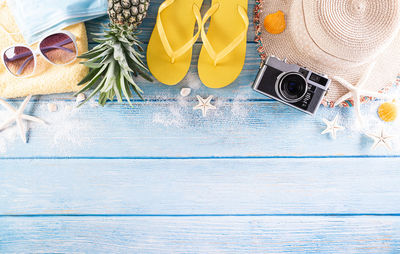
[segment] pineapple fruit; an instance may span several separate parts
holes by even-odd
[[[141,23],[146,16],[149,6],[149,0],[108,0],[108,12],[112,23],[117,24],[132,24],[135,28]]]
[[[137,27],[141,24],[147,13],[150,0],[108,0],[109,6],[108,11],[111,23],[104,27],[103,33],[97,34],[93,34],[100,37],[93,40],[100,44],[79,57],[87,60],[81,63],[85,65],[90,69],[88,74],[78,85],[83,87],[75,96],[92,88],[94,89],[91,93],[79,106],[85,103],[99,92],[99,104],[104,106],[108,100],[112,100],[116,97],[119,103],[125,97],[131,106],[133,106],[131,100],[136,93],[142,100],[142,91],[139,86],[135,83],[134,78],[140,76],[152,82],[152,80],[148,73],[149,72],[142,59],[144,50],[141,46],[141,42],[137,38],[138,34]]]

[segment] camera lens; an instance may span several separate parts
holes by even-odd
[[[299,101],[306,95],[307,91],[307,83],[304,77],[299,73],[286,73],[280,80],[278,84],[278,94],[286,101],[291,102],[295,102]]]

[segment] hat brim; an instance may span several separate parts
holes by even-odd
[[[343,62],[344,60],[328,54],[319,48],[313,41],[307,32],[301,1],[299,0],[268,0],[268,4],[264,4],[265,0],[257,0],[255,11],[256,39],[260,44],[259,51],[261,56],[264,58],[271,54],[295,64],[306,67],[316,72],[326,74],[331,78],[335,76],[339,76],[354,84],[358,82],[370,63],[358,64],[355,62]],[[374,91],[381,90],[393,85],[400,72],[400,32],[393,40],[375,59],[377,63],[370,77],[365,85],[365,88]],[[287,27],[283,33],[276,35],[268,33],[262,26],[262,22],[267,15],[279,10],[283,11],[286,15]],[[348,92],[338,81],[332,79],[332,84],[324,100],[324,104],[331,106],[339,98]],[[342,105],[352,105],[351,100]],[[364,102],[372,98],[363,98]]]

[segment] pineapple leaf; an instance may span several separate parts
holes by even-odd
[[[136,57],[130,52],[128,55],[130,56],[131,60],[133,60],[138,67],[141,67],[143,69],[147,70],[147,69],[143,62]]]
[[[94,84],[99,80],[100,76],[97,76],[97,77],[93,79],[88,83],[80,90],[74,94],[75,96],[80,93],[82,93],[88,90],[93,87]]]
[[[133,80],[129,75],[130,74],[123,73],[123,74],[125,77],[129,82],[132,87],[134,87],[134,90],[137,95],[143,99],[140,95],[140,93],[144,93],[143,92],[141,89]]]
[[[120,37],[118,38],[121,43],[125,43],[130,44],[131,42],[127,39],[123,37]]]
[[[131,107],[133,107],[133,105],[130,98],[132,97],[131,94],[128,93],[125,81],[125,78],[122,72],[122,71],[121,69],[120,76],[120,82],[122,91],[124,95]]]
[[[105,65],[99,70],[98,71],[95,75],[91,80],[93,80],[95,78],[99,77],[106,69],[108,65]],[[86,79],[83,79],[79,84],[81,85],[87,82]],[[97,70],[96,68],[95,70]]]
[[[103,65],[102,63],[86,62],[82,62],[79,64],[82,64],[86,66],[87,67],[95,69],[101,68]]]
[[[90,100],[93,96],[97,94],[97,92],[101,89],[102,85],[105,81],[105,79],[103,79],[100,83],[92,92],[85,100],[78,105],[78,107],[82,106],[85,103]]]
[[[74,96],[78,95],[80,93],[84,92],[88,90],[94,86],[101,76],[101,73],[97,73],[95,77],[90,80],[83,88],[74,94]]]
[[[144,50],[142,46],[138,45],[137,46],[139,52],[144,52]],[[140,53],[140,55],[141,55],[141,54]]]
[[[141,43],[137,38],[138,33],[135,26],[111,24],[104,26],[104,33],[93,34],[100,37],[93,39],[100,44],[79,57],[88,59],[81,63],[89,68],[91,72],[78,84],[81,85],[88,83],[79,91],[82,92],[94,88],[86,100],[83,101],[79,106],[85,103],[95,95],[99,93],[98,103],[103,106],[110,100],[114,100],[116,98],[118,102],[122,102],[125,97],[132,108],[135,93],[140,98],[144,100],[142,95],[143,91],[136,83],[133,77],[140,76],[150,81],[152,81],[147,68],[142,59],[144,57],[141,53],[143,50]]]
[[[98,45],[92,49],[85,53],[80,56],[81,57],[82,57],[88,54],[95,54],[103,52],[106,48],[106,45],[102,44],[100,44]]]
[[[91,51],[93,51],[101,49],[106,49],[107,48],[107,44],[99,44],[97,45],[90,50]]]
[[[145,79],[150,82],[154,81],[153,80],[150,75],[149,75],[144,71],[148,71],[147,68],[143,70],[137,67],[131,59],[128,59],[128,63],[130,66],[134,71],[134,73],[137,73],[136,76],[139,74],[141,76]]]
[[[106,81],[104,86],[103,87],[100,91],[101,92],[108,92],[113,87],[115,80],[114,72],[115,68],[115,62],[111,62],[109,65],[108,69],[105,75],[105,77]]]
[[[144,56],[133,49],[129,44],[123,43],[122,44],[126,51],[130,52],[137,57],[141,58],[145,57]]]
[[[100,54],[93,55],[88,57],[83,57],[83,55],[78,58],[83,58],[90,59],[86,61],[89,62],[95,62],[106,56],[110,54],[111,51],[112,53],[112,49],[108,49],[106,50]]]
[[[88,74],[77,84],[79,86],[84,84],[93,79],[99,71],[98,69],[93,69],[91,70],[90,70]]]
[[[100,105],[103,106],[106,104],[108,97],[109,96],[105,93],[101,93],[99,96],[99,99],[98,100]]]
[[[113,87],[114,89],[115,94],[117,98],[118,102],[122,102],[123,100],[122,96],[121,95],[121,89],[120,76],[119,78],[120,72],[119,67],[118,65],[116,69],[119,69],[115,71],[116,75],[116,86]]]
[[[109,38],[93,38],[93,41],[98,43],[102,43],[110,41],[109,40]]]
[[[78,57],[78,58],[89,59],[99,56],[103,51],[104,53],[104,50],[102,49],[94,51],[89,51],[86,53],[79,56]]]
[[[107,34],[103,32],[101,33],[91,33],[91,35],[103,37],[107,35]]]
[[[123,71],[122,73],[126,79],[129,83],[133,84],[134,82],[132,78],[129,73],[124,70]]]
[[[99,76],[104,71],[106,67],[106,66],[107,65],[103,66],[100,70],[96,69],[90,71],[88,75],[81,80],[78,84],[78,86],[82,85],[89,81],[94,79],[94,78]]]
[[[133,71],[129,66],[123,50],[120,43],[114,45],[114,59],[118,61],[121,66],[125,69],[131,72],[133,72]]]
[[[141,91],[139,87],[135,84],[132,86],[132,88],[135,92],[140,98],[142,100],[144,100],[144,97],[142,95],[143,92]],[[139,92],[138,90],[139,88]]]

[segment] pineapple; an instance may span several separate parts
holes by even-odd
[[[148,10],[149,4],[149,0],[108,0],[108,12],[112,23],[117,24],[131,24],[135,27],[141,23],[146,16]]]
[[[90,71],[86,77],[82,79],[78,86],[84,86],[75,96],[92,88],[94,88],[90,95],[79,106],[85,103],[99,92],[99,104],[104,106],[108,100],[112,100],[116,97],[119,103],[125,97],[131,106],[134,92],[143,100],[142,94],[143,92],[135,82],[133,78],[140,76],[152,82],[152,80],[148,73],[149,71],[142,60],[144,51],[141,46],[141,42],[137,39],[138,33],[137,28],[146,16],[149,5],[149,0],[108,0],[109,6],[110,25],[104,26],[104,32],[99,34],[93,34],[100,37],[93,40],[100,44],[79,57],[87,59],[83,64],[88,67]]]

